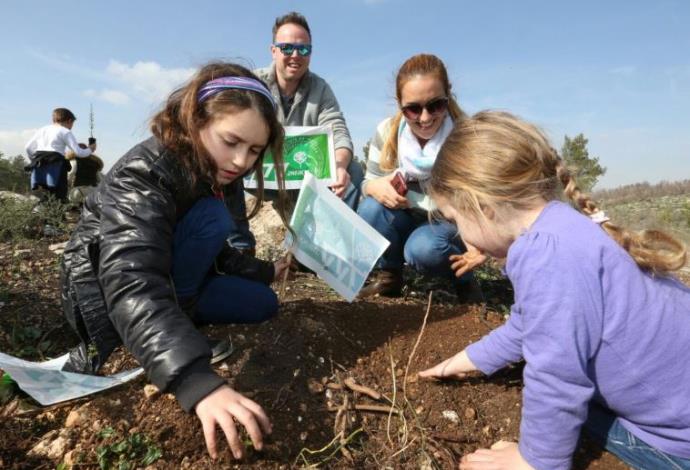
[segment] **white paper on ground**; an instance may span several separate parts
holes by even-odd
[[[4,370],[18,385],[25,392],[42,405],[49,405],[78,398],[102,391],[125,383],[140,375],[144,371],[141,367],[106,377],[67,372],[60,370],[68,358],[68,354],[43,362],[32,362],[16,358],[0,352],[0,369]]]
[[[327,184],[314,178],[310,173],[306,173],[291,220],[291,224],[298,238],[292,248],[294,256],[303,264],[314,271],[337,292],[350,302],[354,300],[376,262],[390,243],[362,219],[328,188]],[[289,231],[286,243],[290,246],[291,238]]]

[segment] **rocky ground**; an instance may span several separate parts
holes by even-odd
[[[409,275],[405,298],[345,302],[312,274],[299,274],[288,282],[279,317],[265,324],[248,326],[215,326],[204,329],[210,337],[230,337],[237,351],[217,369],[238,390],[262,404],[273,421],[274,431],[262,453],[250,449],[243,463],[234,462],[226,446],[216,462],[207,457],[201,427],[194,416],[183,413],[171,395],[161,394],[142,377],[108,392],[74,402],[43,408],[18,391],[0,398],[0,467],[14,469],[95,468],[286,468],[316,465],[329,468],[454,468],[463,454],[501,439],[514,440],[518,438],[521,403],[521,368],[516,366],[488,379],[477,376],[461,382],[441,383],[417,380],[415,372],[438,362],[502,323],[512,296],[509,284],[492,270],[481,272],[481,283],[489,301],[487,311],[478,306],[459,305],[446,286]],[[0,351],[35,360],[62,354],[77,342],[64,321],[58,303],[58,254],[49,249],[50,241],[2,245],[0,249]],[[575,469],[627,469],[611,455],[584,441],[577,451]],[[263,255],[274,255],[281,231],[271,212],[266,209],[254,223]],[[107,374],[137,366],[133,358],[119,349],[106,366]]]

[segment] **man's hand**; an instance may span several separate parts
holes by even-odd
[[[464,350],[459,353],[426,370],[419,372],[419,377],[424,378],[446,379],[451,378],[461,379],[465,378],[468,372],[477,370],[476,366],[471,361]]]
[[[240,394],[228,386],[224,385],[212,392],[201,400],[195,407],[196,413],[201,422],[207,448],[210,455],[214,460],[218,456],[216,440],[216,425],[220,426],[224,433],[232,451],[233,455],[236,459],[242,458],[244,447],[240,440],[236,427],[235,420],[242,424],[247,431],[255,449],[261,450],[263,446],[263,434],[269,434],[273,431],[270,421],[260,405]]]
[[[491,445],[491,449],[479,449],[472,453],[462,457],[459,467],[462,470],[534,470],[524,459],[520,453],[517,443],[513,442],[499,441]]]
[[[341,198],[344,196],[347,189],[350,183],[351,179],[350,175],[345,168],[337,166],[336,169],[336,182],[332,185],[330,187],[333,191],[335,195]]]
[[[475,247],[465,242],[467,250],[465,253],[457,255],[451,255],[449,259],[451,263],[451,269],[458,278],[482,264],[489,258],[487,256]]]

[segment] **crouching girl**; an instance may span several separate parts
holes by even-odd
[[[210,455],[216,457],[216,424],[223,429],[235,457],[242,457],[242,446],[233,420],[245,426],[257,450],[262,448],[262,435],[271,431],[271,423],[259,405],[231,389],[211,368],[212,351],[208,341],[195,325],[207,323],[247,323],[264,321],[277,313],[277,297],[268,285],[288,267],[285,258],[271,264],[230,248],[225,241],[234,223],[226,207],[226,195],[236,194],[229,187],[251,170],[260,169],[265,151],[270,148],[277,161],[282,159],[283,130],[275,116],[275,104],[268,89],[249,70],[233,64],[215,63],[203,67],[186,85],[171,94],[164,107],[151,121],[153,137],[133,147],[115,164],[99,187],[87,199],[78,225],[66,248],[62,268],[63,306],[67,319],[83,341],[73,352],[64,370],[95,373],[116,346],[122,343],[142,365],[150,380],[163,391],[173,393],[185,411],[194,410],[200,419]],[[283,188],[282,164],[277,164],[278,182]],[[261,189],[261,170],[257,172]]]
[[[687,402],[690,379],[690,290],[667,273],[682,267],[687,256],[683,245],[662,232],[631,233],[610,221],[590,198],[581,193],[566,166],[538,129],[508,114],[484,111],[457,125],[446,141],[432,169],[429,188],[443,216],[455,223],[466,241],[490,255],[507,258],[506,270],[515,290],[515,302],[507,322],[465,350],[420,374],[425,377],[461,378],[474,369],[489,375],[510,363],[525,359],[522,417],[519,443],[498,443],[491,449],[481,449],[462,458],[461,469],[568,469],[582,428],[610,451],[635,468],[663,468],[690,469],[690,407]],[[577,209],[560,201],[562,191]]]

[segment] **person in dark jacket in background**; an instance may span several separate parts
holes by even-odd
[[[74,152],[67,152],[66,159],[72,164],[72,169],[68,177],[71,188],[68,193],[69,202],[78,208],[83,204],[86,198],[97,186],[102,176],[101,172],[103,169],[104,163],[98,156],[93,153],[89,156],[85,158],[78,158]],[[79,143],[80,148],[87,148],[86,144]]]
[[[171,94],[162,110],[151,121],[153,137],[133,147],[114,165],[98,188],[87,198],[78,224],[66,248],[62,269],[62,302],[67,319],[83,341],[71,354],[64,370],[92,373],[98,370],[116,346],[123,343],[143,367],[152,383],[163,391],[173,393],[186,412],[194,409],[202,424],[208,450],[213,459],[217,456],[216,425],[223,429],[235,458],[242,457],[242,446],[234,423],[235,419],[245,427],[256,449],[262,449],[262,434],[271,432],[271,424],[261,406],[230,388],[210,367],[211,347],[196,325],[207,323],[244,323],[264,321],[277,313],[278,301],[269,285],[289,268],[285,257],[274,263],[259,260],[227,245],[226,238],[235,223],[227,210],[228,198],[236,193],[233,187],[248,171],[261,169],[264,153],[269,149],[282,164],[283,130],[276,117],[275,104],[266,86],[244,67],[226,63],[213,63],[201,68],[187,84]],[[257,212],[262,201],[263,180],[259,180],[258,200],[252,215]],[[278,178],[280,189],[285,189],[282,171]]]

